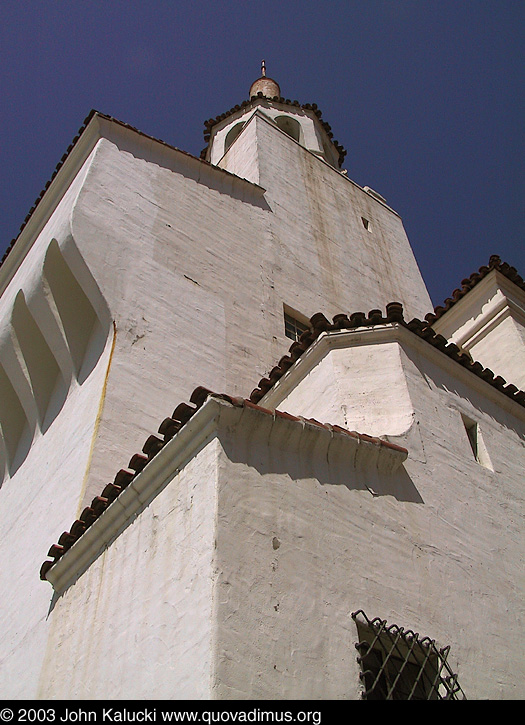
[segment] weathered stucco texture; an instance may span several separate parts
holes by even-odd
[[[3,563],[0,567],[0,589],[2,593],[2,636],[0,646],[0,695],[6,698],[26,699],[34,697],[46,645],[50,592],[36,584],[35,576],[43,552],[67,520],[76,518],[95,434],[101,395],[109,363],[113,336],[106,319],[85,351],[90,374],[85,380],[76,369],[71,352],[60,330],[59,316],[44,286],[44,259],[54,239],[64,239],[64,255],[72,268],[81,267],[79,276],[93,300],[93,281],[85,273],[71,238],[70,214],[85,175],[80,174],[60,202],[0,299],[2,330],[0,334],[0,363],[16,392],[24,420],[24,427],[14,457],[8,456],[4,444],[0,445],[0,554]],[[45,411],[37,406],[33,388],[36,378],[30,376],[21,354],[17,334],[22,339],[36,330],[49,343],[46,353],[58,376]],[[15,411],[3,398],[0,402],[3,431],[9,426]],[[12,314],[22,293],[26,312],[21,320]],[[44,359],[40,359],[32,373],[41,373],[40,384],[46,384]]]
[[[473,359],[477,360],[520,389],[525,388],[525,291],[505,278],[502,274],[492,269],[468,294],[457,301],[445,315],[439,317],[433,325],[435,330],[457,344],[472,355]]]
[[[75,240],[107,301],[117,328],[115,352],[85,500],[90,500],[102,480],[121,464],[124,440],[130,456],[164,416],[199,385],[234,394],[248,395],[258,375],[264,375],[284,349],[283,303],[310,315],[321,309],[332,315],[344,309],[383,307],[395,298],[407,305],[409,315],[430,310],[430,302],[398,216],[267,121],[256,116],[228,151],[245,142],[245,132],[251,145],[241,151],[258,169],[259,183],[267,190],[263,198],[253,185],[175,152],[161,163],[134,138],[101,140],[75,208],[72,224]],[[371,217],[373,233],[362,228],[361,214]],[[141,412],[130,431],[129,406]]]
[[[359,698],[360,692],[352,611],[361,608],[454,646],[451,655],[468,697],[522,698],[523,666],[516,642],[523,617],[522,514],[523,408],[402,326],[384,325],[321,337],[260,404],[376,436],[409,449],[403,466],[397,449],[256,410],[218,403],[214,430],[196,441],[184,426],[186,454],[175,464],[167,455],[183,441],[177,434],[122,494],[137,495],[142,507],[106,510],[86,538],[90,557],[56,593],[37,574],[49,548],[173,412],[199,386],[245,398],[291,346],[284,329],[283,309],[296,310],[302,318],[384,308],[392,301],[403,303],[405,318],[423,318],[432,306],[398,214],[375,194],[359,187],[334,165],[337,154],[312,112],[290,111],[290,119],[304,122],[299,143],[277,126],[278,116],[262,102],[224,155],[229,120],[220,127],[220,168],[148,137],[112,119],[94,114],[0,270],[0,393],[10,403],[0,408],[0,539],[4,626],[0,660],[0,695],[16,699]],[[490,323],[485,340],[509,362],[523,337],[518,295],[499,329]],[[476,423],[484,455],[477,461],[466,434],[466,424]],[[109,539],[95,539],[117,510],[124,517]],[[464,317],[467,328],[487,311],[482,300]],[[148,476],[157,483],[143,500],[139,488]]]
[[[358,636],[350,613],[360,609],[435,639],[439,647],[452,645],[449,660],[468,699],[520,699],[523,661],[514,641],[522,626],[524,581],[520,564],[523,494],[518,483],[525,460],[523,413],[515,403],[501,404],[501,394],[459,367],[437,351],[405,343],[398,353],[414,412],[414,424],[405,435],[390,437],[410,449],[405,463],[383,465],[389,450],[322,428],[255,409],[239,410],[224,403],[206,440],[174,478],[159,457],[178,444],[174,438],[158,456],[159,492],[66,592],[58,598],[51,614],[52,631],[45,668],[46,692],[68,698],[96,692],[125,653],[146,653],[134,681],[117,675],[110,685],[114,698],[140,697],[151,685],[157,662],[172,661],[172,678],[155,684],[155,692],[174,699],[184,696],[226,699],[358,699],[361,693],[355,646]],[[462,421],[462,413],[478,419],[494,470],[486,469],[474,459]],[[196,668],[192,679],[176,667],[184,643],[193,643],[192,632],[198,639],[188,657],[204,658],[206,667]],[[114,632],[96,626],[97,621],[111,622],[111,605],[114,601],[125,615]],[[65,653],[79,653],[86,678],[68,668]],[[378,378],[391,351],[378,345],[376,359]],[[80,633],[73,626],[80,610],[91,615]],[[162,648],[151,649],[154,630],[162,640]],[[100,657],[104,662],[103,672],[96,672]],[[355,456],[365,446],[370,453]],[[197,439],[199,412],[194,424]]]
[[[124,529],[113,543],[96,554],[91,565],[79,580],[53,601],[50,614],[51,626],[37,696],[43,699],[141,699],[152,700],[175,699],[209,699],[211,692],[213,629],[213,588],[215,573],[213,569],[217,488],[216,442],[211,442],[205,449],[197,453],[180,472],[167,471],[157,496]]]
[[[410,455],[401,469],[389,475],[372,476],[370,471],[354,471],[348,458],[333,467],[306,442],[299,451],[285,442],[267,447],[265,436],[225,440],[220,475],[218,551],[218,639],[224,649],[218,653],[216,691],[218,697],[349,698],[358,696],[355,656],[356,633],[349,613],[359,609],[435,639],[441,647],[453,643],[450,658],[468,699],[522,699],[524,667],[520,649],[513,644],[523,627],[522,507],[523,493],[520,483],[525,457],[523,415],[518,406],[504,412],[487,385],[477,390],[440,359],[430,360],[415,348],[400,351],[405,380],[414,409],[414,424],[405,436],[392,436],[392,440],[408,446]],[[485,469],[474,459],[461,418],[462,412],[478,420],[494,470]],[[373,367],[380,385],[386,360],[378,346]],[[293,414],[309,414],[295,406]],[[387,415],[383,434],[389,433]],[[314,388],[310,402],[318,399]]]

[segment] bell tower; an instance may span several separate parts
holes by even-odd
[[[315,289],[323,308],[338,309],[382,308],[391,300],[402,302],[409,316],[424,317],[432,305],[400,217],[383,196],[368,186],[362,187],[353,181],[342,167],[346,155],[316,103],[301,103],[283,96],[280,84],[267,74],[266,61],[262,61],[260,76],[250,85],[249,98],[222,114],[205,122],[205,147],[200,156],[212,165],[260,187],[266,204],[266,236],[259,246],[271,268],[269,275],[271,294],[278,294],[297,320],[308,319],[314,307],[310,293]],[[252,234],[249,229],[246,244],[251,245]],[[289,265],[288,273],[280,274]]]
[[[205,140],[209,143],[200,156],[211,163],[234,173],[239,173],[239,153],[242,146],[242,153],[250,155],[250,151],[246,132],[253,118],[258,115],[264,118],[305,148],[338,170],[347,154],[333,137],[330,126],[322,120],[321,113],[316,104],[304,104],[282,97],[279,83],[266,75],[266,64],[264,59],[261,64],[261,76],[251,84],[248,99],[214,119],[209,119],[205,124]],[[233,145],[238,144],[234,152]],[[255,181],[253,177],[249,179]]]

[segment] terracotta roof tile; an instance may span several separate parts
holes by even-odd
[[[344,435],[406,455],[408,450],[392,443],[334,425],[324,424],[314,419],[307,419],[281,411],[274,411],[261,406],[251,400],[215,393],[204,387],[197,387],[193,392],[190,399],[195,405],[180,404],[171,417],[164,420],[159,427],[159,433],[163,436],[150,435],[142,448],[148,454],[134,454],[129,463],[129,470],[121,469],[117,474],[113,483],[106,484],[101,495],[94,498],[89,506],[85,507],[80,516],[72,525],[69,531],[63,532],[56,543],[49,548],[48,555],[53,561],[44,561],[40,570],[40,579],[45,580],[50,569],[103,513],[120,494],[173,436],[172,428],[167,421],[172,421],[183,412],[184,421],[174,434],[198,411],[210,396],[227,402],[236,407],[244,407],[272,417],[317,427]]]
[[[337,314],[331,323],[321,312],[310,318],[311,329],[304,332],[298,341],[292,344],[288,355],[283,356],[267,378],[263,378],[248,399],[215,393],[203,387],[197,387],[190,397],[190,403],[180,403],[170,417],[164,419],[158,429],[159,435],[149,435],[141,452],[132,456],[126,469],[119,469],[113,481],[105,486],[100,496],[96,496],[72,525],[69,531],[61,534],[57,544],[53,544],[47,555],[53,559],[42,564],[40,575],[44,580],[49,570],[93,523],[147,465],[150,461],[163,447],[192,417],[210,396],[224,400],[237,407],[246,407],[274,417],[295,421],[344,434],[373,445],[384,446],[392,450],[406,453],[406,449],[378,438],[322,423],[314,419],[306,419],[281,411],[273,411],[258,404],[261,398],[290,368],[323,332],[355,329],[359,327],[371,327],[379,324],[398,323],[521,405],[525,406],[525,393],[481,365],[433,330],[429,321],[414,319],[408,322],[404,320],[402,305],[395,301],[386,306],[386,315],[376,308],[368,313],[356,312],[350,315]]]
[[[315,114],[330,140],[335,147],[339,155],[339,166],[341,167],[347,154],[347,152],[341,144],[333,138],[333,133],[330,125],[322,119],[322,113],[316,104],[301,104],[296,100],[292,100],[281,97],[266,98],[261,91],[256,96],[252,96],[249,100],[244,100],[241,104],[237,104],[229,110],[214,118],[209,119],[204,122],[204,139],[207,144],[202,150],[200,155],[203,160],[206,155],[211,135],[212,128],[216,125],[237,112],[246,108],[253,107],[262,99],[286,105],[290,105],[305,110],[311,111]]]
[[[13,238],[7,248],[0,262],[0,266],[2,265],[14,246],[18,238],[25,227],[36,208],[42,199],[44,195],[61,168],[82,134],[93,117],[97,113],[93,108],[84,121],[76,135],[56,166],[49,180],[48,180],[26,216],[21,226],[17,237]]]
[[[387,305],[385,315],[379,310],[375,309],[366,314],[362,312],[356,312],[350,315],[339,314],[334,317],[332,323],[321,313],[317,313],[310,319],[311,329],[304,332],[299,339],[290,346],[289,355],[285,355],[273,369],[269,377],[264,377],[250,395],[250,401],[258,403],[289,369],[289,359],[297,360],[323,332],[355,329],[361,327],[370,327],[381,324],[392,323],[400,324],[425,341],[518,403],[525,406],[525,392],[518,390],[515,385],[509,384],[500,376],[495,375],[493,371],[472,360],[470,356],[462,352],[459,347],[434,331],[429,320],[422,321],[415,318],[408,322],[404,319],[402,303],[392,302]]]
[[[491,255],[488,265],[481,266],[478,271],[473,273],[467,278],[462,281],[461,287],[454,290],[451,296],[444,301],[443,305],[435,307],[434,312],[425,316],[425,320],[431,324],[442,316],[493,270],[496,270],[523,290],[525,290],[525,282],[514,267],[505,262],[502,262],[498,255]]]
[[[11,240],[5,252],[0,260],[0,268],[12,250],[20,235],[26,226],[37,207],[42,200],[46,192],[60,170],[76,145],[94,116],[98,116],[104,119],[115,123],[122,127],[132,131],[147,139],[161,144],[167,148],[174,150],[188,157],[204,163],[222,173],[235,178],[239,178],[227,171],[211,164],[201,157],[197,157],[170,144],[160,139],[147,134],[132,126],[111,116],[92,108],[72,141],[56,166],[50,178],[45,185],[26,216],[20,228],[17,236]],[[243,179],[246,184],[251,184],[255,187],[258,185]]]

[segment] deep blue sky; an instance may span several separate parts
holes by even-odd
[[[0,0],[0,171],[1,175],[0,256],[19,231],[22,222],[91,108],[104,112],[197,156],[203,147],[203,122],[243,101],[265,58],[268,74],[279,82],[283,96],[304,103],[317,103],[347,154],[345,163],[350,179],[378,190],[401,215],[434,304],[438,304],[495,253],[525,276],[523,193],[523,63],[525,4],[520,0],[302,0],[219,1],[57,0]]]

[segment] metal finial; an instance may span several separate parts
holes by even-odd
[[[266,69],[265,60],[262,60],[261,65],[261,73],[262,77],[265,77],[266,75]]]

